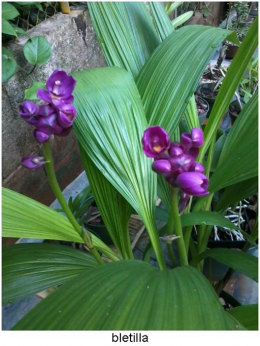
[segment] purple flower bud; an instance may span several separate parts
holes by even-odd
[[[197,148],[202,146],[204,142],[203,131],[199,128],[193,128],[191,132],[192,144],[192,146]]]
[[[187,133],[183,133],[182,135],[181,133],[181,141],[182,145],[186,148],[191,148],[192,146],[192,140],[191,135]]]
[[[187,149],[189,149],[193,147],[196,148],[198,148],[202,146],[204,141],[203,133],[201,129],[199,128],[193,128],[191,132],[191,134],[185,133],[184,132],[181,136],[181,142],[183,146]]]
[[[75,107],[69,104],[64,104],[60,109],[58,112],[58,123],[59,123],[61,127],[66,128],[71,127],[75,119],[76,115],[76,111]]]
[[[39,107],[38,115],[46,117],[54,113],[55,111],[54,107],[50,104],[46,105],[43,105]]]
[[[194,163],[190,169],[190,171],[198,172],[200,173],[204,173],[204,167],[201,163],[197,162],[194,162]]]
[[[142,137],[143,150],[146,156],[149,157],[155,158],[155,157],[169,149],[170,144],[169,135],[164,129],[158,126],[152,126],[145,130],[144,132],[143,139]]]
[[[197,196],[203,196],[209,194],[207,190],[209,184],[209,180],[208,179],[204,174],[197,172],[184,172],[179,175],[176,180],[177,185],[182,189],[182,191],[190,195]]]
[[[196,159],[199,153],[199,148],[192,147],[187,149],[186,148],[185,153],[190,156],[191,156],[195,159]]]
[[[38,142],[43,143],[47,141],[48,141],[49,137],[49,135],[43,132],[36,130],[34,132],[34,136]]]
[[[180,143],[176,142],[172,142],[170,145],[169,151],[168,151],[170,156],[173,157],[182,155],[184,153],[184,149],[182,145]]]
[[[21,163],[24,167],[32,170],[36,170],[38,169],[46,163],[46,162],[43,157],[35,156],[27,156],[22,159]]]
[[[72,76],[68,76],[66,72],[61,70],[55,70],[51,75],[47,81],[46,85],[47,91],[40,88],[37,92],[37,96],[43,100],[49,103],[54,99],[55,100],[66,100],[68,104],[74,100],[70,98],[72,93],[75,87],[76,82],[74,78]]]
[[[194,162],[194,158],[188,155],[184,154],[174,157],[173,157],[169,160],[171,164],[172,169],[172,173],[173,172],[180,174],[180,173],[189,171],[192,166],[193,166]]]
[[[170,162],[168,160],[162,159],[160,160],[155,160],[152,165],[152,167],[153,171],[159,174],[161,174],[165,175],[170,173],[172,168]]]
[[[38,112],[38,108],[33,102],[29,101],[24,101],[22,105],[19,108],[19,113],[22,118],[26,121],[31,124],[30,121],[33,120],[34,117],[37,116]]]
[[[179,186],[176,184],[176,180],[179,173],[171,173],[167,175],[166,176],[165,178],[168,183],[173,186],[175,187]]]
[[[36,128],[41,132],[43,132],[49,135],[53,134],[57,135],[61,133],[62,131],[62,127],[58,124],[57,120],[57,116],[56,113],[54,113],[48,116],[40,117],[38,121],[37,122]]]

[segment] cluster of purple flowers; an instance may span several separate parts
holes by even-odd
[[[210,192],[207,191],[209,183],[208,179],[204,174],[204,168],[202,164],[195,161],[199,153],[199,149],[203,144],[204,140],[202,130],[198,128],[193,128],[190,134],[184,132],[181,136],[181,142],[170,142],[169,135],[164,129],[158,126],[153,126],[145,130],[142,140],[143,150],[146,156],[154,159],[152,166],[154,172],[164,175],[167,182],[173,186],[178,187],[182,190],[183,194],[182,198],[187,201],[189,200],[190,196],[203,196],[208,194]]]
[[[36,92],[39,98],[47,103],[38,107],[37,105],[30,101],[24,101],[20,107],[19,114],[28,124],[35,127],[34,136],[38,142],[43,143],[48,141],[51,135],[66,136],[70,133],[74,121],[76,116],[76,110],[72,103],[74,99],[72,95],[76,82],[72,76],[68,76],[66,72],[61,70],[55,70],[48,79],[46,85],[46,90],[40,89]],[[43,159],[44,158],[31,156],[23,159],[22,162],[23,166],[30,169],[36,169],[40,167],[45,163]]]

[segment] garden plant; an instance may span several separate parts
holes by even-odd
[[[249,235],[225,217],[226,209],[257,193],[257,123],[258,98],[256,93],[249,99],[228,134],[218,129],[258,44],[258,24],[257,17],[248,31],[222,82],[208,121],[205,126],[200,125],[194,96],[199,80],[216,49],[225,40],[237,42],[235,33],[225,29],[196,25],[175,29],[161,3],[151,3],[149,12],[144,3],[90,2],[88,6],[96,34],[109,66],[76,72],[69,76],[66,71],[56,70],[49,77],[44,88],[36,90],[40,103],[25,100],[20,108],[20,116],[34,131],[35,140],[42,145],[43,153],[41,157],[29,156],[22,158],[22,165],[29,169],[45,169],[52,189],[65,215],[27,197],[7,189],[3,188],[3,236],[7,237],[61,240],[82,243],[88,248],[88,253],[58,244],[17,244],[3,248],[3,303],[11,303],[52,287],[57,288],[15,325],[14,330],[234,330],[257,329],[258,306],[233,303],[231,309],[225,311],[219,298],[234,269],[256,281],[258,277],[257,258],[246,252],[252,246],[257,246],[257,219]],[[60,189],[56,178],[51,147],[56,135],[65,137],[72,130],[78,141],[81,157],[97,206],[114,245],[113,250],[75,218]],[[207,249],[208,241],[214,226],[227,227],[233,232],[240,230],[246,241],[241,250],[224,248]],[[134,259],[129,236],[128,224],[131,214],[138,214],[145,225],[150,241],[141,260]],[[221,280],[212,283],[202,272],[206,258],[215,259],[231,268]],[[165,242],[172,264],[167,266],[162,246]],[[155,207],[158,196],[162,200],[164,208]],[[152,252],[156,259],[156,265],[149,264]],[[163,221],[163,226],[158,229],[158,220]],[[192,237],[196,228],[197,238]]]

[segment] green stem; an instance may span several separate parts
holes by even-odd
[[[34,81],[34,80],[28,72],[20,66],[18,64],[17,67],[29,77],[32,81],[33,83]]]
[[[88,236],[87,231],[84,231],[82,227],[79,225],[71,211],[60,189],[55,173],[51,148],[50,144],[47,142],[43,144],[43,149],[44,157],[46,162],[45,167],[49,183],[53,191],[55,196],[59,202],[64,212],[67,216],[70,222],[76,231],[81,237],[84,241],[99,264],[104,264],[103,260],[96,249],[90,241],[90,237]]]
[[[180,258],[181,265],[188,265],[188,261],[187,254],[184,241],[182,229],[181,221],[179,213],[178,202],[178,189],[172,187],[171,190],[171,207],[170,214],[169,218],[172,219],[169,224],[173,223],[174,225],[175,232],[177,236],[181,236],[177,240],[176,239]]]

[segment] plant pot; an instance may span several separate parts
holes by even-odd
[[[238,49],[238,46],[228,46],[227,50],[226,51],[226,59],[233,59]]]
[[[216,83],[203,83],[199,85],[196,92],[197,95],[207,101],[208,105],[209,105],[209,109],[206,116],[208,118],[210,114],[210,112],[213,106],[217,95],[217,91],[214,91],[214,89],[216,85]]]
[[[241,110],[240,106],[237,100],[233,100],[235,101],[232,101],[229,107],[229,115],[231,120],[231,124],[233,125],[235,121],[236,120],[238,115],[240,114]],[[244,105],[243,101],[242,104],[243,105]]]
[[[208,114],[210,108],[208,103],[205,99],[201,97],[197,97],[196,101],[199,118],[199,122],[201,126],[202,125]],[[203,104],[205,106],[205,110],[202,109],[201,113],[200,111],[201,109],[202,108],[197,106]]]

